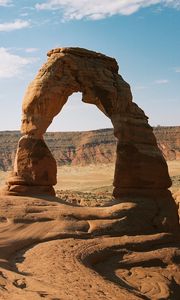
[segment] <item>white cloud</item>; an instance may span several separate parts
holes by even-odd
[[[64,15],[64,19],[80,19],[85,18],[94,20],[101,19],[114,15],[119,14],[126,15],[130,15],[136,12],[141,8],[146,7],[157,4],[166,6],[170,6],[176,8],[180,8],[180,0],[110,0],[53,0],[47,0],[43,3],[35,5],[38,10],[56,10],[61,9]]]
[[[10,53],[8,49],[1,47],[0,50],[0,78],[11,78],[21,74],[23,71],[25,66],[26,66],[34,61],[33,58],[27,58],[23,57],[13,54]]]
[[[0,31],[3,32],[9,32],[11,31],[20,29],[29,27],[30,26],[30,22],[28,21],[17,19],[19,20],[16,20],[13,22],[0,23]]]
[[[0,0],[0,6],[8,6],[11,2],[11,0]]]
[[[170,81],[166,79],[162,79],[154,81],[155,84],[166,84]]]
[[[40,49],[37,48],[27,48],[24,50],[28,53],[31,53],[36,52]]]

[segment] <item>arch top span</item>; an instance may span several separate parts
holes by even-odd
[[[75,92],[82,92],[82,102],[96,105],[102,112],[112,120],[113,115],[132,116],[136,118],[140,117],[146,121],[146,117],[143,112],[136,104],[132,102],[132,96],[129,84],[118,74],[118,65],[115,59],[100,53],[80,48],[60,48],[54,49],[48,52],[48,61],[42,66],[34,80],[30,84],[25,95],[23,102],[22,133],[29,134],[36,136],[40,136],[44,134],[54,117],[59,113],[66,102],[69,96]]]
[[[93,59],[98,59],[105,62],[113,69],[111,70],[118,73],[119,67],[116,60],[116,59],[113,58],[104,54],[90,50],[82,48],[76,47],[63,47],[61,48],[56,48],[49,51],[48,50],[47,56],[50,57],[53,55],[57,55],[68,54],[75,55],[75,56],[83,58],[83,57]]]

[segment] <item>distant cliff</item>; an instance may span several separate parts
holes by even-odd
[[[116,140],[113,134],[113,129],[101,129],[99,130],[80,132],[56,132],[46,133],[45,138],[47,144],[56,159],[58,166],[65,165],[82,165],[115,162]],[[161,127],[159,126],[154,128],[154,132],[157,139],[158,145],[167,160],[175,160],[180,159],[180,126],[172,127]],[[8,170],[12,167],[18,140],[21,134],[17,131],[4,131],[0,133],[0,170]]]
[[[162,127],[158,126],[154,128],[153,128],[160,150],[162,151],[164,156],[166,160],[180,160],[180,126],[172,127]]]

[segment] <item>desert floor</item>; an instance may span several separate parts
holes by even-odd
[[[63,166],[58,168],[57,177],[57,184],[55,187],[56,190],[65,190],[85,192],[99,191],[106,192],[106,191],[111,192],[112,190],[112,185],[114,173],[114,164],[103,164],[99,165],[77,166]],[[176,161],[167,161],[168,165],[169,173],[173,181],[173,189],[177,189],[180,185],[180,160]],[[8,173],[6,172],[0,171],[0,185],[3,185],[5,183]]]
[[[82,166],[84,167],[78,166],[64,166],[58,169],[58,182],[56,186],[56,190],[66,190],[89,191],[100,190],[104,191],[109,190],[112,185],[114,173],[114,164],[104,164],[100,165],[96,165]],[[176,185],[178,184],[177,179],[179,179],[179,186],[180,184],[180,160],[178,161],[168,161],[168,165],[169,173],[173,180],[173,184],[176,179]]]
[[[58,169],[58,183],[55,187],[59,198],[44,197],[44,198],[0,196],[0,300],[86,300],[130,300],[151,299],[158,300],[162,299],[179,300],[180,290],[180,246],[179,235],[175,232],[166,232],[166,226],[162,228],[157,227],[161,218],[159,212],[163,211],[163,203],[147,201],[147,199],[127,199],[123,202],[112,203],[112,185],[114,169],[114,164],[80,167],[62,167]],[[180,187],[180,161],[172,161],[168,163],[174,191]],[[176,221],[170,207],[165,213],[173,225]],[[4,184],[8,172],[0,172],[0,185]]]

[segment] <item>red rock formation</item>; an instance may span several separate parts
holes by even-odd
[[[28,135],[27,139],[36,139],[39,144],[43,135],[55,116],[59,113],[71,94],[78,91],[82,92],[84,102],[95,104],[98,108],[110,118],[114,127],[114,133],[118,140],[116,165],[114,183],[115,188],[114,193],[116,197],[132,189],[167,189],[171,184],[166,163],[159,150],[151,127],[148,125],[147,118],[144,113],[136,104],[132,102],[132,97],[129,85],[123,79],[118,73],[118,65],[114,59],[98,53],[83,49],[77,48],[61,48],[50,51],[48,54],[49,58],[46,64],[42,67],[34,80],[29,86],[25,95],[23,103],[22,133]],[[38,185],[38,171],[32,164],[32,170],[33,176],[29,180],[21,167],[16,167],[14,171],[16,176],[22,177],[23,185]],[[43,174],[49,172],[50,165],[46,161]],[[16,179],[9,181],[9,185],[14,185]],[[46,185],[52,185],[51,179]],[[16,158],[17,163],[20,158]],[[20,155],[18,151],[16,156]]]
[[[38,193],[46,193],[50,194],[55,195],[54,191],[52,186],[56,184],[56,174],[57,172],[55,159],[53,157],[50,151],[46,145],[43,139],[36,139],[31,136],[23,136],[19,141],[15,161],[14,166],[14,170],[8,182],[9,184],[9,192],[12,194],[23,194],[30,190],[32,194],[34,190],[37,190],[36,186],[38,186]]]

